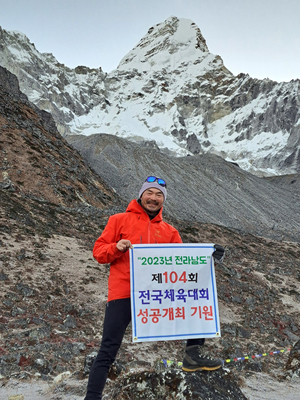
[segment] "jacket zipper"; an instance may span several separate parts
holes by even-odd
[[[151,220],[149,220],[148,227],[148,244],[150,244],[151,232]]]

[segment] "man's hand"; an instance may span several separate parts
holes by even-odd
[[[129,248],[133,248],[131,243],[130,241],[125,239],[122,239],[118,242],[117,242],[116,246],[118,250],[122,252],[126,252]]]
[[[217,260],[221,262],[223,261],[225,251],[223,247],[221,245],[215,244],[214,246],[215,250],[212,254],[213,257]]]

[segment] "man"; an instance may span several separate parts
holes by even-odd
[[[167,186],[165,180],[150,175],[144,183],[139,193],[139,199],[130,202],[125,212],[111,216],[102,234],[96,241],[93,252],[94,258],[100,263],[110,263],[110,273],[108,281],[108,301],[106,307],[101,347],[91,369],[85,400],[98,400],[102,398],[102,393],[110,366],[114,361],[122,341],[126,329],[131,320],[130,289],[130,265],[128,249],[134,244],[145,243],[183,243],[177,229],[162,220],[163,204],[167,197]],[[203,353],[201,349],[205,339],[188,339],[183,364],[183,371],[195,371],[199,369],[214,370],[220,368],[223,364],[222,360],[210,358]],[[216,244],[216,250],[212,255],[219,259],[223,257],[224,249]]]

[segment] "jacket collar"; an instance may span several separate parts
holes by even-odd
[[[126,210],[126,212],[131,212],[142,215],[150,219],[149,215],[147,213],[144,209],[138,202],[136,199],[133,199],[129,204]],[[162,214],[163,208],[162,206],[158,213],[151,221],[157,222],[162,221]]]

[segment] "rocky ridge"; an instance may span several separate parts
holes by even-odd
[[[129,138],[133,141],[154,140],[160,148],[177,155],[213,153],[238,163],[242,168],[260,175],[299,173],[299,119],[299,81],[277,83],[267,79],[259,80],[242,73],[236,76],[226,69],[220,56],[211,54],[199,28],[190,20],[171,17],[165,21],[150,28],[147,33],[140,41],[121,61],[117,69],[105,75],[101,69],[93,70],[86,67],[78,67],[72,70],[61,64],[50,54],[40,54],[23,34],[1,30],[0,64],[18,76],[22,91],[28,95],[29,99],[40,107],[52,113],[61,134],[85,134],[105,133]]]
[[[298,211],[298,205],[300,201],[300,193],[299,188],[300,180],[298,174],[277,178],[281,181],[280,185],[276,177],[267,179],[257,177],[243,170],[236,165],[212,154],[206,154],[182,157],[175,157],[169,156],[160,151],[154,142],[147,142],[135,144],[125,139],[103,134],[95,134],[87,137],[74,135],[67,138],[70,144],[75,147],[94,170],[125,199],[129,201],[138,193],[141,182],[149,175],[164,177],[168,185],[168,200],[164,207],[164,212],[169,216],[190,221],[210,222],[274,239],[299,241],[300,217]]]
[[[40,53],[25,35],[20,32],[9,32],[0,28],[0,65],[6,68],[12,73],[17,76],[22,92],[26,94],[31,102],[36,105],[39,109],[48,111],[54,118],[58,131],[63,135],[70,134],[70,130],[67,124],[76,116],[85,115],[93,105],[93,102],[99,102],[99,98],[102,94],[102,82],[106,75],[101,68],[97,69],[90,69],[81,65],[74,69],[69,68],[63,64],[59,63],[51,53]]]
[[[17,394],[28,389],[24,384],[37,389],[29,391],[31,400],[48,399],[80,399],[84,395],[88,371],[100,341],[107,286],[108,266],[96,263],[90,255],[94,241],[103,229],[109,215],[124,210],[126,204],[82,159],[57,132],[50,115],[37,111],[19,91],[17,81],[8,71],[0,68],[1,167],[2,177],[0,189],[0,273],[1,295],[0,336],[0,393],[5,396]],[[288,354],[253,359],[238,363],[229,363],[218,373],[203,373],[183,374],[176,366],[176,362],[182,360],[183,342],[146,343],[138,345],[131,343],[131,329],[127,331],[117,362],[111,370],[104,398],[143,399],[151,398],[174,399],[217,398],[227,400],[250,398],[252,392],[259,399],[257,391],[249,390],[248,380],[263,373],[275,382],[283,382],[291,387],[293,396],[299,392],[299,344],[294,344],[300,340],[299,311],[299,268],[300,250],[299,243],[273,240],[226,228],[216,224],[182,221],[169,215],[168,220],[178,228],[185,242],[209,242],[224,244],[226,251],[226,259],[216,267],[222,338],[207,341],[207,350],[225,360],[248,354],[258,354],[284,348],[293,348]],[[162,359],[174,360],[174,367],[163,369]],[[74,187],[75,194],[69,187]]]
[[[17,78],[1,66],[0,71],[0,87],[1,91],[0,114],[1,150],[2,187],[28,196],[32,198],[66,207],[71,206],[96,206],[101,210],[109,204],[113,204],[118,198],[99,177],[95,178],[95,174],[79,155],[58,133],[53,118],[49,113],[40,110],[29,102],[26,96],[20,92]]]

